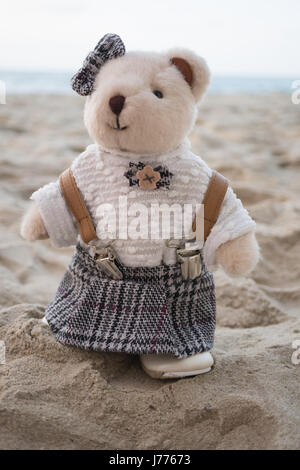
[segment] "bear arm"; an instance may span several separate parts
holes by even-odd
[[[216,253],[217,262],[224,270],[228,274],[234,277],[249,274],[255,267],[259,259],[259,249],[254,230],[241,236],[227,242],[219,246]]]
[[[37,191],[30,197],[36,204],[46,230],[54,246],[59,247],[65,247],[75,245],[77,241],[78,233],[78,228],[75,220],[67,206],[67,205],[61,193],[59,182],[58,181],[48,184]]]
[[[24,217],[21,226],[21,235],[25,240],[30,241],[41,240],[49,238],[49,236],[44,224],[43,220],[36,205],[37,204],[32,204],[27,212]]]

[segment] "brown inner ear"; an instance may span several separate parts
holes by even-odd
[[[192,86],[193,80],[193,72],[189,64],[186,60],[183,59],[178,57],[173,57],[175,58],[171,58],[171,63],[175,65],[179,70],[182,74],[189,85]]]

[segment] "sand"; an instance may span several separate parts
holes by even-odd
[[[70,96],[28,96],[8,97],[8,104],[0,106],[0,338],[6,345],[6,364],[0,366],[0,449],[295,449],[300,447],[300,365],[292,364],[293,342],[300,338],[300,106],[292,105],[289,95],[250,96],[237,95],[233,96],[209,96],[202,105],[197,125],[191,137],[192,147],[212,166],[231,180],[232,185],[256,221],[262,259],[251,276],[236,280],[231,279],[221,272],[216,273],[218,304],[218,323],[215,348],[216,365],[211,373],[193,378],[165,382],[151,379],[141,369],[137,357],[120,354],[91,353],[63,346],[57,343],[49,329],[40,322],[47,303],[51,300],[72,253],[71,249],[59,250],[52,247],[49,240],[28,244],[19,237],[19,225],[30,195],[36,188],[56,178],[90,142],[82,123],[82,99]]]

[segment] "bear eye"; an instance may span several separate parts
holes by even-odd
[[[157,98],[161,99],[163,98],[163,94],[162,92],[158,90],[154,90],[153,93]]]

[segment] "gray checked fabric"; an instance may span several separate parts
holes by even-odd
[[[137,354],[146,353],[168,353],[180,358],[211,349],[213,345],[215,326],[215,316],[216,308],[213,276],[205,268],[200,276],[195,280],[183,281],[179,264],[169,266],[163,265],[151,268],[118,266],[123,273],[123,279],[119,282],[106,277],[97,264],[83,248],[78,245],[74,256],[62,280],[55,297],[46,310],[46,318],[53,332],[61,343],[95,351],[111,351]]]
[[[93,92],[95,79],[102,65],[107,61],[125,54],[125,48],[124,44],[119,36],[115,34],[106,34],[97,44],[94,50],[89,53],[80,69],[71,79],[71,85],[74,91],[83,96],[89,95]]]

